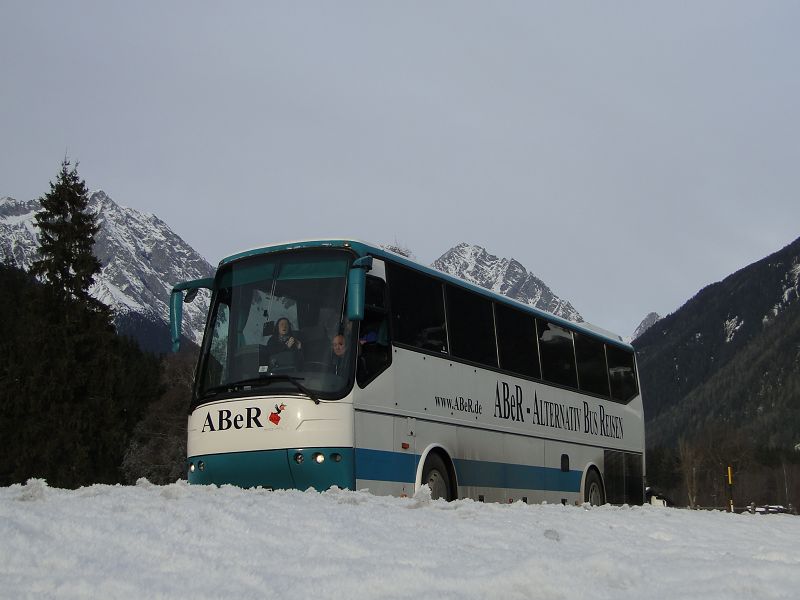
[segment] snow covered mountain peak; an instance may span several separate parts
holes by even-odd
[[[641,322],[632,335],[630,339],[626,340],[626,341],[630,342],[636,339],[642,335],[655,323],[662,318],[659,314],[654,312],[650,312]]]
[[[491,254],[483,247],[462,242],[447,251],[432,264],[433,268],[539,309],[575,322],[583,322],[583,318],[569,302],[556,296],[544,282],[530,272],[518,261],[512,258],[501,258]]]
[[[167,324],[169,319],[169,296],[172,285],[180,281],[208,277],[213,273],[213,267],[156,216],[118,205],[102,189],[90,193],[89,210],[96,214],[100,230],[96,237],[94,251],[102,265],[102,270],[91,290],[92,295],[114,309],[116,325],[133,316],[142,317],[151,322]],[[0,203],[0,261],[28,270],[36,258],[39,244],[38,231],[34,221],[35,213],[41,208],[39,200],[19,201],[4,197]],[[208,305],[208,297],[199,295],[194,302],[185,306],[184,319],[184,334],[199,344]]]
[[[169,296],[172,287],[176,282],[212,276],[214,268],[170,229],[168,225],[154,215],[118,205],[102,189],[90,192],[89,210],[96,215],[100,230],[96,237],[94,250],[103,267],[91,290],[92,295],[113,308],[118,329],[129,334],[133,330],[137,333],[143,319],[151,323],[167,325],[169,318]],[[439,270],[569,320],[582,323],[582,317],[570,303],[556,296],[547,285],[531,273],[518,260],[496,257],[480,246],[460,242],[431,265]],[[40,207],[39,200],[19,201],[5,197],[0,203],[0,261],[28,270],[36,258],[39,244],[34,218]],[[201,292],[197,299],[184,307],[184,333],[195,342],[200,342],[208,306],[208,295]],[[154,335],[167,341],[163,331],[152,331]]]

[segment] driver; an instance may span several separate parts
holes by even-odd
[[[283,317],[276,322],[274,333],[267,344],[267,351],[271,354],[275,354],[288,351],[302,351],[302,344],[300,340],[294,336],[290,322],[287,318]]]

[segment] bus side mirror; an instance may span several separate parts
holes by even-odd
[[[177,352],[180,348],[180,342],[183,312],[183,303],[189,303],[193,301],[197,294],[200,288],[212,289],[214,280],[211,278],[205,278],[176,284],[173,288],[170,297],[170,329],[172,345],[172,351]],[[184,291],[187,292],[184,298]]]
[[[351,321],[358,321],[363,320],[364,316],[366,273],[372,269],[372,257],[367,256],[358,259],[354,261],[348,274],[347,289],[347,318]]]

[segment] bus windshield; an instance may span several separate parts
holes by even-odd
[[[303,393],[315,400],[341,398],[353,387],[356,328],[346,319],[345,302],[346,280],[352,256],[347,250],[309,250],[254,256],[224,265],[218,274],[201,359],[195,404],[218,398],[220,394],[242,392],[265,394]]]

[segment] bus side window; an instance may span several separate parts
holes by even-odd
[[[609,375],[606,363],[605,346],[603,342],[576,332],[574,336],[578,373],[579,390],[609,398]]]
[[[451,354],[455,357],[464,359],[492,367],[497,367],[497,347],[495,339],[495,330],[492,304],[490,300],[471,291],[447,284],[445,288],[446,292],[446,308],[450,347]]]
[[[368,276],[366,280],[365,293],[365,304],[367,308],[381,309],[385,311],[387,307],[386,298],[386,284],[382,279],[372,276]]]
[[[535,378],[540,378],[541,374],[540,369],[535,321],[534,317],[524,312],[501,303],[495,303],[495,309],[500,367],[505,370]]]
[[[442,283],[434,278],[392,263],[387,263],[387,268],[392,317],[392,332],[395,342],[433,352],[448,353],[443,292]]]
[[[628,402],[638,394],[638,384],[636,378],[635,366],[633,353],[621,349],[607,344],[606,349],[612,400],[620,402]]]
[[[545,381],[577,389],[577,373],[572,333],[570,330],[545,320],[536,318],[539,338],[540,357],[542,368],[542,376]]]
[[[391,364],[391,352],[389,336],[388,317],[386,298],[386,283],[379,278],[367,275],[365,295],[365,313],[364,318],[360,324],[358,361],[357,368],[357,382],[360,387],[365,387]]]

